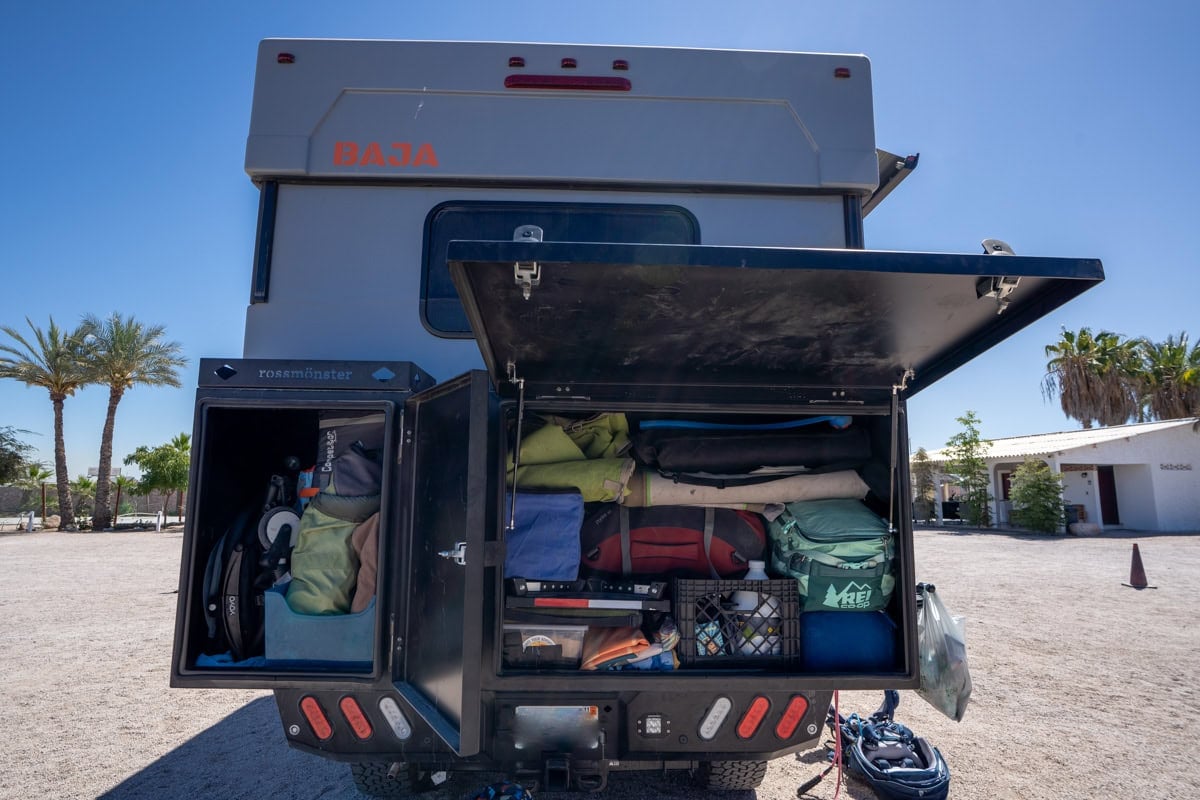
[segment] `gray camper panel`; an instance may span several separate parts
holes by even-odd
[[[665,48],[462,42],[383,42],[279,39],[261,42],[245,168],[255,180],[283,177],[350,178],[360,181],[485,181],[496,184],[544,183],[745,188],[867,194],[878,184],[869,62],[864,56]]]

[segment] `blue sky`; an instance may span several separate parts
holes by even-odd
[[[0,148],[5,155],[0,232],[0,323],[25,327],[24,318],[73,326],[83,314],[131,313],[144,322],[163,323],[191,360],[181,390],[136,387],[126,395],[117,413],[114,464],[141,444],[158,445],[191,428],[197,358],[240,354],[258,195],[242,170],[257,42],[268,36],[545,41],[866,53],[873,61],[877,145],[898,153],[921,152],[920,167],[865,223],[868,248],[975,253],[984,237],[1004,238],[1021,255],[1101,257],[1107,282],[917,396],[910,403],[912,447],[938,448],[960,427],[953,419],[972,408],[989,438],[1075,428],[1038,390],[1045,362],[1042,350],[1061,330],[1086,325],[1158,339],[1183,330],[1199,337],[1200,265],[1195,242],[1200,164],[1192,147],[1200,121],[1200,58],[1193,37],[1200,24],[1200,5],[1187,2],[884,2],[600,2],[364,2],[351,5],[313,2],[99,3],[47,1],[6,5],[0,30]],[[65,425],[71,476],[96,465],[107,390],[92,386],[66,402]],[[47,463],[52,461],[52,416],[46,392],[0,380],[0,424],[25,429]]]

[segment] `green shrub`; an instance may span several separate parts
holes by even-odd
[[[911,474],[913,486],[912,502],[915,518],[921,520],[931,520],[934,516],[934,504],[935,484],[933,474],[933,467],[926,451],[923,447],[918,449],[911,459]]]
[[[991,527],[990,503],[993,498],[988,491],[989,482],[986,455],[991,445],[989,441],[982,438],[979,428],[980,422],[973,411],[968,410],[965,415],[956,419],[964,428],[947,441],[947,450],[950,457],[948,468],[957,478],[957,483],[965,492],[960,513],[968,524],[978,527]]]
[[[1062,495],[1062,480],[1060,475],[1051,471],[1045,462],[1029,459],[1013,473],[1011,485],[1012,519],[1015,524],[1037,532],[1056,533],[1063,523],[1065,510]]]

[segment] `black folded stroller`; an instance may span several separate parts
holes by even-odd
[[[838,718],[837,724],[842,740],[843,759],[847,768],[866,781],[880,798],[900,800],[915,798],[922,800],[942,800],[948,796],[950,777],[949,768],[939,751],[892,717],[899,702],[899,693],[888,689],[883,705],[865,721],[856,714]],[[830,709],[831,728],[834,711]]]
[[[840,737],[842,762],[846,769],[866,782],[878,797],[884,800],[945,800],[949,792],[950,771],[941,753],[924,739],[894,720],[894,712],[899,703],[899,692],[887,689],[882,706],[865,720],[857,714],[842,716],[831,707],[828,714],[827,723],[833,733]],[[801,797],[827,774],[827,770],[798,790]]]

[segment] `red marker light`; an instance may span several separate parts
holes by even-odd
[[[282,64],[293,64],[295,60],[295,56],[291,53],[283,52],[277,53],[277,63]]]
[[[749,739],[757,732],[770,706],[769,700],[762,696],[757,696],[752,702],[735,729],[737,734],[741,739]]]
[[[851,72],[849,68],[845,67],[839,67],[834,69],[834,77],[840,79],[847,79],[851,77]]]
[[[301,711],[319,740],[324,741],[332,737],[332,727],[316,699],[311,696],[305,696],[300,703]]]
[[[349,724],[356,737],[364,741],[372,736],[373,729],[358,703],[352,697],[346,696],[339,703],[339,708]]]
[[[573,69],[577,67],[577,62],[575,58],[566,57],[561,60],[561,68],[566,69]]]
[[[505,87],[511,89],[547,89],[570,90],[615,91],[631,91],[631,83],[628,78],[608,76],[582,76],[517,74],[506,76],[504,83]]]
[[[612,66],[612,70],[629,70],[629,65],[627,60],[621,59],[617,59],[613,61]]]
[[[523,57],[515,56],[509,58],[508,65],[511,68],[523,68],[525,65],[525,61]]]
[[[808,707],[807,699],[802,696],[793,696],[785,708],[783,715],[775,729],[775,733],[778,738],[785,740],[791,738],[802,719]]]

